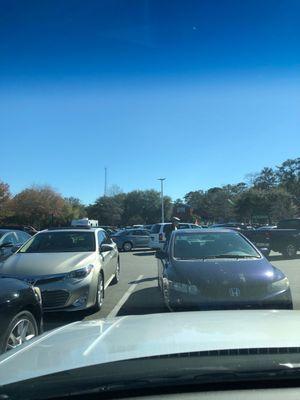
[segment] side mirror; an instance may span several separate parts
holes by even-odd
[[[12,251],[15,252],[23,245],[21,244],[17,244],[13,246]]]
[[[100,253],[107,252],[108,252],[114,249],[113,245],[107,244],[102,244],[100,247]]]
[[[263,255],[263,256],[268,257],[270,253],[270,249],[268,248],[261,248],[259,249],[260,251]]]
[[[158,259],[164,259],[168,258],[168,253],[164,250],[159,249],[159,250],[156,251],[155,257]]]

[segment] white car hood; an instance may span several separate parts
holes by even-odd
[[[104,320],[76,322],[46,333],[32,341],[0,357],[0,384],[6,384],[66,370],[94,365],[103,363],[136,358],[187,352],[229,349],[284,347],[300,347],[300,311],[248,311],[223,311],[153,314],[138,316],[128,316]]]
[[[57,274],[66,273],[85,265],[93,260],[95,252],[66,252],[64,253],[17,253],[13,255],[0,265],[0,273],[12,276],[35,276]]]

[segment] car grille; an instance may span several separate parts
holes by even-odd
[[[219,284],[209,285],[199,288],[202,295],[209,298],[217,300],[229,299],[234,301],[238,301],[242,299],[246,300],[257,299],[262,296],[266,294],[267,290],[266,285],[248,285],[237,283],[233,283],[229,285],[225,285]],[[237,293],[239,295],[233,295]],[[235,290],[238,289],[238,291]]]
[[[52,308],[63,307],[66,303],[67,302],[69,297],[69,293],[67,291],[63,290],[58,290],[54,291],[42,291],[42,304],[44,308]]]

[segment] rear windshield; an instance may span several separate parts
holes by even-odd
[[[194,259],[213,258],[256,257],[260,257],[258,252],[241,236],[237,233],[232,232],[224,233],[210,233],[188,234],[175,235],[174,248],[174,257],[180,259]]]
[[[153,234],[159,233],[160,229],[161,224],[160,226],[160,224],[156,224],[154,225],[153,225],[151,229],[151,233],[155,233]]]
[[[34,237],[22,247],[19,251],[21,253],[42,253],[65,252],[88,252],[95,251],[95,240],[94,233],[90,232],[69,232],[50,232],[40,233]]]

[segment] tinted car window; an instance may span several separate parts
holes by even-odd
[[[153,225],[151,229],[151,233],[155,234],[159,233],[160,229],[161,224],[160,226],[160,224],[157,224]]]
[[[170,225],[172,224],[165,224],[163,228],[163,232],[165,233],[169,231],[170,229]]]
[[[97,233],[98,239],[98,244],[99,246],[105,243],[106,239],[106,236],[104,232],[102,231],[98,231],[98,235]]]
[[[95,242],[94,233],[90,232],[46,232],[40,233],[35,236],[18,251],[21,253],[41,253],[64,252],[86,252],[95,251]]]
[[[178,229],[188,229],[190,227],[189,224],[179,224]]]

